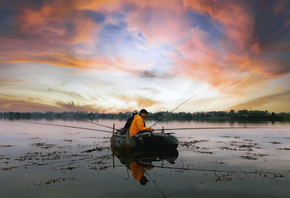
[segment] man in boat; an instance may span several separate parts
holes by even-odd
[[[138,114],[138,111],[137,110],[133,110],[132,113],[133,115],[129,118],[128,119],[125,125],[121,130],[121,134],[126,134],[130,127],[134,119],[134,116]]]
[[[140,114],[135,115],[129,131],[130,137],[136,137],[137,139],[138,140],[142,142],[143,140],[142,136],[151,136],[151,132],[155,130],[154,129],[149,127],[146,127],[146,125],[144,121],[144,118],[146,118],[148,113],[146,109],[141,109]]]

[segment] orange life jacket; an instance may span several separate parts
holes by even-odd
[[[139,132],[143,131],[147,131],[149,128],[150,127],[146,127],[145,124],[144,120],[140,115],[136,115],[135,114],[134,119],[131,125],[129,135],[130,133],[130,137],[131,137],[138,133]]]

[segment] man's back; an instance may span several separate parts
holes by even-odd
[[[131,125],[130,130],[130,137],[131,137],[138,133],[139,132],[148,130],[149,127],[147,127],[146,128],[145,123],[143,119],[140,115],[136,115],[135,114],[134,119]]]

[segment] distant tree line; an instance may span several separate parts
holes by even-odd
[[[290,112],[286,113],[277,113],[265,111],[255,110],[237,110],[239,111],[230,110],[229,112],[223,111],[193,112],[195,113],[184,112],[172,113],[167,111],[151,113],[149,114],[147,119],[152,120],[208,120],[258,120],[268,121],[283,120],[290,120]],[[18,112],[6,112],[0,113],[0,119],[8,119],[12,120],[17,119],[41,119],[52,120],[56,119],[69,120],[85,120],[108,119],[114,119],[125,120],[132,116],[132,113],[130,112],[123,113],[121,112],[117,114],[109,113],[87,112],[83,111],[71,112],[53,112],[49,111],[44,113],[40,112],[24,112],[26,113]]]

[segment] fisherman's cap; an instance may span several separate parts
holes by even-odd
[[[146,109],[141,109],[140,112],[140,114],[143,113],[149,114],[149,111],[148,113]]]
[[[141,185],[146,185],[147,181],[148,182],[150,181],[145,177],[147,176],[143,176],[139,181]]]

